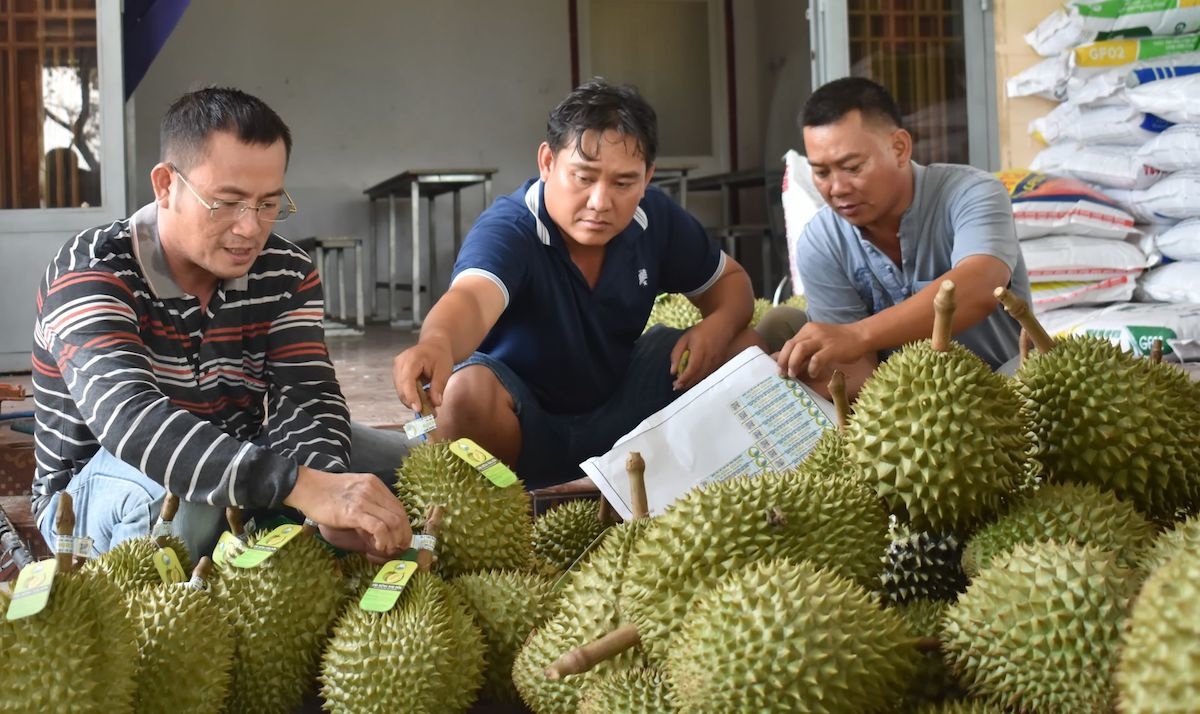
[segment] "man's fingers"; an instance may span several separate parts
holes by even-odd
[[[430,382],[429,395],[431,403],[435,407],[439,407],[443,404],[444,390],[451,373],[452,365],[435,364],[430,371]]]
[[[812,345],[804,340],[796,344],[789,357],[788,366],[788,376],[794,379],[805,372],[812,353]]]

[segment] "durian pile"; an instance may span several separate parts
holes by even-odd
[[[126,544],[78,570],[64,553],[48,605],[40,614],[0,623],[0,711],[295,711],[307,697],[332,712],[445,712],[530,710],[534,712],[1192,712],[1200,710],[1200,403],[1200,389],[1170,365],[1126,355],[1098,338],[1049,339],[1018,301],[1002,298],[1039,346],[1011,379],[998,375],[950,338],[954,287],[946,285],[938,297],[934,335],[897,351],[864,385],[851,409],[839,378],[831,383],[840,421],[795,471],[743,475],[693,489],[652,519],[646,512],[644,462],[629,458],[634,518],[618,524],[595,501],[567,501],[534,518],[521,483],[497,487],[440,442],[415,447],[397,474],[396,490],[418,535],[413,552],[387,567],[332,552],[305,525],[254,568],[234,564],[275,542],[279,529],[245,533],[235,512],[215,568],[202,558],[190,582],[172,582],[155,563],[170,549],[182,571],[190,556],[167,529]],[[403,569],[406,585],[386,585]]]
[[[648,330],[656,324],[661,324],[667,327],[685,330],[700,322],[702,318],[700,310],[685,295],[674,293],[665,293],[657,296],[644,330]],[[761,319],[773,306],[771,302],[763,298],[755,298],[753,305],[753,310],[749,327],[754,328]],[[806,303],[804,296],[792,295],[781,304],[804,310]]]

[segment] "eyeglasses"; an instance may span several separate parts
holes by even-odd
[[[257,219],[262,222],[272,223],[285,221],[291,215],[297,212],[297,207],[285,188],[282,197],[286,199],[286,204],[279,200],[267,200],[256,206],[243,201],[226,201],[218,199],[207,201],[200,195],[183,174],[172,162],[167,164],[177,174],[183,183],[202,205],[209,210],[211,219],[222,222],[231,222],[239,220],[249,210],[255,211]]]

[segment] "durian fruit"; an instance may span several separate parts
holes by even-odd
[[[1076,712],[1110,711],[1113,702],[1112,677],[1117,662],[1121,633],[1137,582],[1130,571],[1118,565],[1114,554],[1094,545],[1059,544],[1049,541],[1015,546],[1009,554],[997,558],[973,579],[966,593],[948,609],[943,624],[943,648],[946,657],[972,695],[1017,711]]]
[[[647,331],[656,324],[661,324],[667,327],[686,330],[699,322],[702,318],[701,311],[682,294],[664,293],[656,297],[643,332]]]
[[[1056,341],[1050,338],[1023,302],[1002,289],[996,294],[1033,337],[1039,351],[1029,355],[1016,374],[1017,386],[1032,415],[1039,456],[1049,480],[1089,483],[1110,491],[1151,518],[1164,521],[1200,506],[1200,441],[1193,436],[1200,432],[1200,389],[1178,368],[1129,355],[1106,339],[1092,336],[1070,336]]]
[[[749,326],[751,329],[755,327],[766,313],[773,307],[770,301],[762,298],[755,298],[753,302],[752,314]]]
[[[394,608],[382,614],[351,605],[338,620],[322,661],[319,679],[326,711],[348,713],[368,711],[438,714],[466,711],[473,703],[483,679],[484,639],[460,595],[439,577],[427,572],[415,572]]]
[[[1200,548],[1193,543],[1182,545],[1170,559],[1150,576],[1134,603],[1124,638],[1122,654],[1116,677],[1121,712],[1126,714],[1195,712],[1200,701]]]
[[[1185,549],[1200,550],[1200,516],[1193,516],[1178,524],[1172,529],[1161,533],[1150,547],[1143,552],[1138,562],[1142,571],[1148,574],[1152,573],[1167,562],[1179,551]]]
[[[150,714],[162,712],[178,712],[186,714],[216,714],[222,710],[229,687],[235,643],[233,631],[208,588],[207,579],[211,571],[211,561],[206,557],[200,559],[190,582],[144,589],[130,599],[130,617],[134,625],[141,658],[135,711]]]
[[[922,650],[917,657],[916,669],[907,686],[902,701],[906,709],[919,704],[925,704],[963,697],[966,693],[939,649]],[[911,600],[902,605],[895,606],[893,610],[905,620],[911,632],[918,637],[935,639],[940,635],[942,618],[951,603],[946,601]]]
[[[74,571],[74,559],[68,548],[56,554],[58,568],[46,607],[40,613],[12,621],[0,616],[0,711],[23,712],[132,712],[138,667],[138,657],[134,631],[126,615],[126,604],[120,591],[103,577],[93,573]],[[59,497],[55,526],[61,543],[73,534],[75,519],[71,495],[64,490]],[[8,611],[9,595],[0,596],[0,612]]]
[[[153,556],[162,548],[169,548],[174,552],[183,573],[191,573],[193,566],[187,545],[173,531],[172,522],[179,505],[178,497],[168,492],[164,497],[159,520],[151,534],[124,540],[99,557],[88,562],[84,570],[101,573],[123,593],[132,594],[145,587],[162,585],[163,581],[154,564]]]
[[[671,647],[671,635],[679,622],[691,611],[693,596],[760,560],[775,558],[808,559],[866,587],[876,586],[881,568],[880,557],[887,539],[887,519],[873,493],[851,479],[814,475],[802,470],[785,473],[767,473],[706,484],[685,494],[654,520],[631,554],[622,591],[621,621],[634,624],[653,662],[662,661]]]
[[[482,633],[486,649],[485,656],[484,682],[480,695],[483,700],[501,704],[515,704],[521,700],[512,681],[513,663],[518,651],[534,628],[541,624],[550,610],[553,597],[553,582],[541,576],[527,573],[491,571],[484,573],[463,575],[450,583],[467,605]]]
[[[534,521],[533,532],[533,546],[535,555],[561,570],[567,570],[605,531],[608,526],[599,519],[596,502],[592,500],[572,500],[554,506]]]
[[[380,566],[373,564],[362,553],[347,553],[336,561],[341,575],[343,598],[347,604],[356,604],[365,592],[380,569]]]
[[[850,410],[844,375],[840,370],[835,370],[828,385],[831,397],[836,409],[837,421],[835,428],[827,429],[818,440],[811,451],[800,464],[800,469],[817,476],[838,476],[861,480],[858,468],[851,456],[849,443],[846,438],[846,429],[849,418]]]
[[[227,708],[231,711],[275,712],[288,714],[296,709],[309,689],[316,673],[320,654],[344,597],[340,574],[328,549],[314,538],[315,527],[305,524],[303,531],[255,568],[240,568],[229,562],[220,567],[212,587],[222,610],[233,626],[236,646]],[[269,534],[261,531],[250,537],[247,547],[251,547]]]
[[[1134,567],[1140,554],[1154,539],[1156,528],[1130,504],[1119,500],[1111,493],[1086,484],[1055,484],[1043,486],[1019,500],[1008,513],[979,531],[969,542],[963,557],[963,568],[972,577],[988,566],[994,558],[1009,551],[1016,545],[1048,540],[1091,544],[1116,553],[1118,563],[1126,567]]]
[[[696,598],[690,611],[680,622],[675,646],[667,653],[665,667],[673,684],[675,700],[680,711],[723,713],[727,712],[876,711],[892,704],[913,673],[917,659],[916,640],[900,616],[881,607],[877,599],[857,584],[805,561],[770,560],[758,562],[714,584]]]
[[[1037,474],[1029,455],[1034,449],[1023,404],[1007,379],[995,373],[973,353],[950,339],[954,306],[952,281],[944,281],[934,304],[937,309],[933,339],[907,345],[877,368],[861,389],[847,430],[855,459],[864,476],[892,511],[920,531],[968,533],[1002,509],[1008,497]]]
[[[802,310],[807,310],[807,301],[806,296],[793,294],[786,299],[780,304]]]
[[[549,679],[545,670],[563,653],[592,641],[617,628],[622,622],[622,582],[631,552],[653,521],[640,517],[612,527],[597,549],[567,575],[552,607],[557,613],[531,633],[514,661],[511,677],[522,700],[537,714],[570,714],[576,711],[583,691],[596,678],[626,670],[643,668],[648,664],[640,648],[633,648],[597,665],[592,671],[559,679]]]
[[[916,714],[1005,714],[1006,710],[1000,707],[978,700],[955,700],[938,703],[925,704],[916,710]]]
[[[913,532],[903,525],[893,522],[889,531],[890,540],[885,551],[883,571],[880,578],[886,602],[897,604],[918,600],[954,601],[967,588],[967,578],[962,565],[963,544],[954,533]]]
[[[450,443],[429,443],[413,447],[397,474],[396,490],[409,512],[415,531],[424,526],[423,515],[432,504],[455,504],[446,512],[439,549],[439,574],[448,578],[472,572],[491,570],[523,570],[531,566],[533,533],[529,498],[520,481],[508,487],[498,488],[452,452]]]
[[[596,678],[584,688],[577,714],[669,714],[675,710],[673,694],[668,679],[661,670],[649,668],[619,671]]]

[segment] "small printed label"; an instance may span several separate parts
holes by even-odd
[[[173,522],[171,521],[163,521],[161,519],[155,523],[151,533],[151,539],[156,539],[160,537],[168,537],[174,535]]]
[[[423,436],[437,428],[435,417],[432,414],[423,416],[417,418],[404,424],[404,429],[406,436],[410,439],[416,439]]]
[[[498,487],[509,487],[518,481],[515,473],[493,456],[473,441],[467,438],[460,438],[452,443],[451,451]]]
[[[417,564],[411,560],[402,559],[389,561],[381,568],[360,600],[359,605],[361,609],[374,612],[386,612],[392,609],[398,601],[403,590],[417,570]]]
[[[276,528],[234,558],[230,563],[236,567],[245,568],[252,568],[257,567],[299,534],[302,526],[294,524],[285,524]]]
[[[82,536],[74,539],[73,555],[77,558],[91,558],[93,551],[93,539],[88,536]]]
[[[436,551],[438,542],[438,539],[434,536],[426,534],[414,534],[412,538],[411,547],[416,550]]]
[[[226,531],[221,534],[212,554],[213,563],[222,566],[243,549],[244,545],[231,531]]]
[[[152,556],[154,566],[164,584],[174,584],[184,582],[187,578],[180,561],[174,550],[168,546],[157,550]]]
[[[75,545],[75,539],[73,535],[63,534],[57,534],[55,545],[55,554],[63,554],[74,555]]]
[[[31,564],[25,567],[19,574],[6,615],[7,620],[12,621],[35,615],[43,610],[48,602],[54,577],[58,568],[56,559],[48,559]]]

